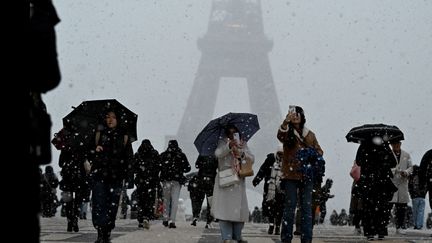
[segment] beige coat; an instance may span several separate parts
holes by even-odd
[[[409,203],[410,201],[409,193],[408,188],[409,176],[412,172],[413,168],[412,162],[409,154],[403,150],[402,149],[400,159],[397,164],[395,168],[392,169],[393,175],[392,181],[394,185],[399,189],[395,192],[391,201],[389,202],[394,203]],[[408,173],[408,176],[404,177],[403,178],[400,174],[401,171]]]
[[[213,193],[211,212],[213,216],[217,219],[236,222],[247,222],[249,218],[249,211],[246,193],[245,179],[243,177],[239,183],[226,187],[219,187],[219,177],[216,175]],[[226,140],[220,140],[214,155],[218,158],[218,172],[232,167],[233,156]],[[254,161],[254,156],[250,152],[246,144],[244,148],[245,155]]]

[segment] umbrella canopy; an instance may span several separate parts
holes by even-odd
[[[258,121],[257,115],[248,113],[229,113],[225,115],[210,121],[198,135],[194,142],[194,144],[198,151],[200,155],[208,156],[214,155],[214,151],[216,150],[219,140],[225,138],[224,130],[227,125],[234,125],[239,131],[243,140],[247,141],[260,129]]]
[[[94,140],[94,135],[97,129],[103,122],[104,116],[107,110],[112,110],[116,112],[117,118],[119,121],[119,127],[125,129],[127,134],[132,142],[137,140],[137,114],[131,111],[115,99],[108,99],[104,100],[92,100],[83,102],[71,112],[63,118],[63,124],[66,129],[80,134],[80,138],[83,140],[82,143],[86,144]]]
[[[361,143],[359,142],[370,140],[375,137],[381,137],[384,141],[389,142],[401,140],[404,140],[404,135],[402,131],[398,127],[393,125],[379,124],[366,124],[361,126],[355,127],[350,130],[346,136],[347,142]]]

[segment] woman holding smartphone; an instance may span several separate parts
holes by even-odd
[[[291,243],[293,236],[294,213],[297,205],[297,199],[300,199],[301,217],[301,243],[312,243],[312,209],[311,205],[312,197],[312,190],[314,183],[313,178],[306,177],[301,170],[301,164],[297,157],[297,152],[303,148],[314,148],[321,156],[323,152],[316,138],[314,133],[304,126],[306,121],[303,109],[298,106],[290,106],[288,114],[278,130],[277,137],[283,145],[282,171],[281,188],[285,194],[282,229],[281,236],[282,243]]]
[[[211,209],[213,216],[219,220],[219,225],[221,230],[221,234],[223,242],[230,242],[234,240],[238,242],[247,242],[242,240],[242,230],[245,222],[247,222],[249,218],[249,212],[246,192],[245,179],[241,178],[239,182],[229,186],[225,187],[219,185],[219,177],[216,175],[213,194],[213,205]],[[225,128],[225,132],[226,138],[219,140],[215,155],[218,160],[218,173],[221,171],[232,167],[238,174],[239,171],[239,160],[244,159],[254,160],[254,156],[250,152],[246,143],[242,141],[238,129],[232,125],[227,125]]]

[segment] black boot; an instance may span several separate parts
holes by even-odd
[[[94,243],[102,243],[103,242],[102,237],[103,239],[103,234],[101,229],[97,229],[98,236],[97,239]]]
[[[72,232],[72,228],[73,224],[71,220],[68,220],[67,223],[67,232]]]
[[[273,234],[274,226],[275,225],[270,225],[268,229],[268,233],[267,231],[268,234]]]
[[[74,232],[79,232],[78,221],[78,220],[76,217],[73,222],[72,220],[72,228]]]
[[[111,243],[110,237],[111,233],[111,230],[106,229],[102,231],[102,239],[101,243]]]
[[[275,228],[274,234],[276,235],[280,235],[280,228],[281,227],[277,226]]]

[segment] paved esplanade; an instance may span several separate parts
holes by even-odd
[[[220,232],[216,222],[213,229],[204,229],[204,222],[199,222],[197,227],[190,226],[190,222],[177,222],[177,229],[171,229],[165,228],[160,221],[153,221],[150,230],[139,229],[137,226],[137,220],[116,220],[116,227],[112,233],[112,243],[153,243],[157,242],[172,243],[220,243]],[[56,217],[52,218],[41,218],[41,243],[86,242],[95,242],[97,234],[92,225],[91,220],[79,220],[80,231],[76,233],[72,233],[66,232],[67,223],[65,218]],[[337,227],[339,226],[320,225],[314,228],[314,243],[327,242],[340,242],[354,243],[369,242],[362,236],[356,236],[353,234],[354,228],[349,226]],[[276,235],[268,235],[266,232],[267,228],[267,224],[257,224],[247,223],[243,232],[244,239],[251,243],[280,243],[280,237]],[[385,240],[380,242],[389,242],[432,243],[431,230],[407,230],[407,234],[403,236],[395,235],[395,228],[389,228],[389,235]],[[300,243],[299,237],[296,237],[293,243]]]

